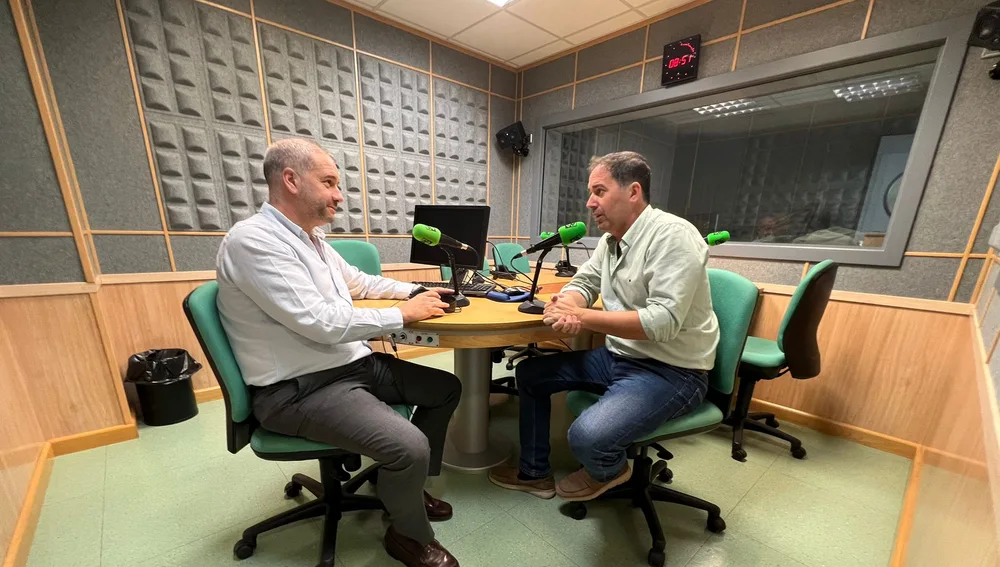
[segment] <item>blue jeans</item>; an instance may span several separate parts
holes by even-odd
[[[626,463],[626,450],[630,443],[651,433],[668,420],[686,414],[701,404],[707,391],[707,375],[704,371],[679,368],[651,359],[635,359],[613,354],[605,346],[594,350],[563,353],[524,360],[516,368],[516,379],[520,398],[520,440],[521,446],[520,469],[523,473],[538,477],[549,476],[551,395],[560,391],[582,390],[601,395],[600,400],[581,414],[568,430],[568,441],[573,454],[595,480],[605,482],[618,475]]]

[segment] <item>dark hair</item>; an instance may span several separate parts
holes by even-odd
[[[603,156],[592,156],[589,166],[588,173],[592,173],[597,166],[604,166],[615,181],[624,188],[635,182],[639,183],[645,203],[651,202],[649,194],[650,188],[651,170],[645,158],[640,153],[629,151],[613,152]]]

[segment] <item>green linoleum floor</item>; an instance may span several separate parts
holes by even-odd
[[[197,418],[173,426],[141,429],[137,440],[56,458],[28,563],[29,567],[50,566],[96,567],[239,566],[313,567],[317,562],[321,520],[305,522],[260,536],[255,556],[241,563],[232,558],[232,548],[243,528],[297,503],[282,499],[282,487],[295,471],[318,476],[318,464],[262,462],[248,448],[233,456],[225,450],[224,405],[220,401],[202,404]],[[788,424],[780,425],[802,439],[810,454],[804,461],[793,460],[784,444],[747,432],[748,461],[740,464],[729,457],[728,428],[669,443],[675,475],[672,487],[719,504],[729,527],[718,536],[704,530],[705,514],[675,505],[657,504],[667,540],[667,565],[678,567],[753,566],[764,567],[887,566],[910,465],[909,460]],[[435,526],[438,539],[454,553],[463,567],[607,567],[644,565],[650,539],[641,513],[620,501],[591,504],[587,518],[578,522],[560,514],[558,499],[547,501],[493,487],[484,476],[447,472],[428,484],[429,491],[455,505],[455,518]],[[385,525],[381,512],[365,512],[346,515],[337,534],[339,567],[397,566],[380,547]],[[564,440],[570,418],[559,395],[553,405],[554,464],[559,476],[576,468]],[[493,407],[492,427],[517,440],[516,399]],[[450,352],[415,360],[423,364],[451,369]],[[497,364],[497,376],[510,374]]]

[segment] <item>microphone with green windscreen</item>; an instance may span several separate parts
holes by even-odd
[[[710,233],[705,237],[705,242],[710,246],[715,246],[729,241],[730,237],[730,233],[727,231],[719,231]]]

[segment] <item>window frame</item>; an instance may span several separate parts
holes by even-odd
[[[713,256],[751,259],[817,262],[828,259],[845,264],[897,267],[901,265],[906,247],[930,173],[966,56],[968,38],[974,22],[974,14],[968,15],[833,47],[715,76],[541,117],[533,130],[534,139],[537,143],[532,153],[538,165],[533,170],[533,181],[538,190],[532,193],[531,225],[535,230],[531,240],[534,244],[540,231],[547,130],[622,115],[703,97],[722,94],[766,83],[934,47],[939,48],[935,66],[883,246],[879,248],[843,247],[781,243],[732,242],[710,249]],[[583,241],[588,247],[595,247],[599,237],[587,237]]]

